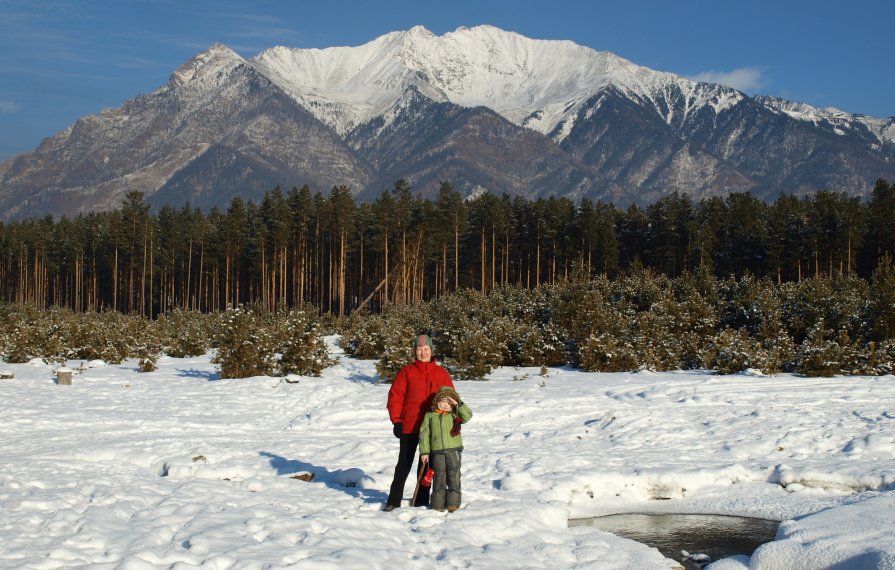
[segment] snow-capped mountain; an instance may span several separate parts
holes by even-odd
[[[676,75],[649,70],[606,52],[599,52],[567,41],[535,40],[490,26],[462,28],[439,37],[419,25],[408,31],[388,34],[362,46],[321,49],[293,49],[277,47],[264,51],[251,61],[255,66],[306,106],[319,119],[344,135],[357,126],[384,114],[410,86],[437,102],[447,101],[463,107],[488,107],[515,124],[533,129],[561,141],[573,125],[578,111],[587,100],[610,85],[650,102],[669,123],[674,120],[673,111],[662,105],[663,96],[673,90],[684,94],[687,99],[684,115],[694,108],[711,105],[717,112],[736,104],[744,95],[731,89],[696,83]]]
[[[486,25],[437,36],[421,27],[390,33],[361,46],[308,49],[273,47],[247,60],[219,43],[178,68],[163,87],[94,116],[86,116],[31,151],[0,165],[0,207],[5,219],[116,207],[126,191],[141,190],[153,205],[190,203],[200,207],[226,207],[234,195],[256,200],[268,189],[306,185],[326,193],[333,185],[347,185],[363,199],[377,196],[399,178],[409,179],[417,191],[431,196],[444,179],[466,194],[484,190],[528,196],[566,195],[611,201],[621,205],[650,202],[674,191],[698,198],[746,190],[766,199],[827,189],[861,195],[879,178],[895,179],[895,117],[880,119],[768,97],[750,97],[733,89],[647,69],[619,57],[564,41],[536,40]]]

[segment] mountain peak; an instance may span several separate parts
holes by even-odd
[[[171,81],[176,87],[220,71],[228,72],[237,66],[245,64],[246,60],[224,44],[215,43],[205,51],[197,55],[175,70],[171,77]]]
[[[406,32],[408,36],[415,37],[421,37],[425,38],[434,37],[438,37],[425,27],[421,25],[416,25]]]

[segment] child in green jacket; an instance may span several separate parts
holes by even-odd
[[[461,485],[460,480],[461,454],[463,446],[460,430],[460,426],[471,419],[472,413],[469,407],[461,401],[457,392],[449,387],[442,387],[433,398],[431,409],[425,416],[420,428],[419,448],[421,461],[428,464],[435,472],[431,493],[431,505],[437,511],[456,511],[461,503]]]

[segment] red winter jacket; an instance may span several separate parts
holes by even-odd
[[[402,368],[391,385],[388,396],[387,406],[392,423],[402,423],[404,434],[418,433],[420,425],[425,414],[429,409],[432,397],[442,386],[455,387],[447,371],[433,361],[428,363],[417,360],[413,363]]]

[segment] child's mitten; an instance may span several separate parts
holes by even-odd
[[[429,467],[420,482],[420,485],[424,487],[430,487],[431,484],[434,477],[434,469]]]
[[[462,419],[459,417],[455,417],[453,421],[453,426],[450,432],[451,436],[455,437],[459,436],[461,431]]]

